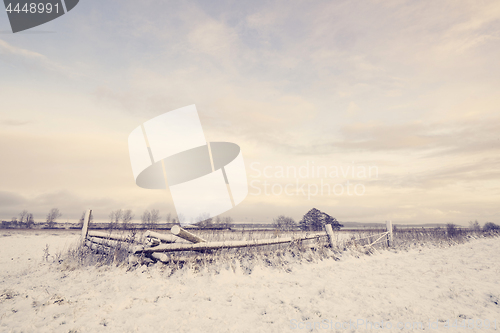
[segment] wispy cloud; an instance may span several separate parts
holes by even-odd
[[[33,123],[33,121],[27,120],[26,120],[7,119],[0,122],[3,124],[9,126],[22,126],[27,125],[31,123]]]
[[[63,65],[59,62],[55,61],[40,53],[36,52],[20,47],[11,44],[5,41],[0,39],[0,59],[5,62],[32,70],[39,70],[74,78],[82,76],[69,66]]]
[[[496,153],[500,148],[500,138],[498,134],[500,130],[500,119],[493,117],[485,120],[467,121],[457,121],[453,123],[431,122],[417,121],[399,124],[392,124],[381,122],[355,123],[345,125],[336,133],[331,135],[335,137],[321,140],[310,137],[308,141],[297,141],[294,146],[289,142],[276,142],[276,146],[287,147],[289,153],[311,155],[324,155],[363,152],[418,152],[420,156],[431,157],[453,155]]]

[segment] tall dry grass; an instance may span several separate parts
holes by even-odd
[[[483,237],[499,237],[499,232],[484,232],[457,228],[453,230],[444,228],[426,229],[412,228],[414,229],[396,229],[393,234],[393,241],[390,248],[385,237],[375,244],[372,244],[384,230],[372,229],[353,231],[334,231],[333,247],[330,243],[328,237],[320,237],[309,240],[295,241],[290,243],[230,249],[226,248],[221,249],[196,252],[188,251],[166,253],[166,259],[159,264],[148,255],[130,255],[129,252],[134,245],[145,242],[139,233],[129,235],[130,242],[119,242],[117,247],[96,246],[92,249],[79,243],[66,252],[59,255],[59,262],[65,269],[74,269],[81,267],[109,265],[122,266],[132,269],[144,265],[156,264],[172,273],[180,269],[189,269],[195,271],[205,270],[217,273],[224,269],[238,269],[245,273],[250,274],[257,265],[269,266],[280,270],[289,271],[293,270],[293,266],[305,262],[314,262],[324,260],[338,259],[344,256],[352,256],[371,255],[386,250],[396,251],[405,250],[417,247],[442,247],[454,245]],[[251,240],[284,237],[292,237],[297,238],[307,233],[302,231],[289,231],[267,230],[263,231],[247,230],[232,231],[228,230],[198,230],[192,232],[208,241]],[[125,236],[126,231],[119,231]]]

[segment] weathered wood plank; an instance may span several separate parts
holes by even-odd
[[[171,228],[171,233],[174,235],[189,241],[193,243],[197,243],[206,242],[204,239],[181,228],[180,226],[176,225]]]
[[[256,246],[261,246],[286,243],[302,240],[312,239],[327,236],[325,232],[318,233],[296,238],[289,237],[270,239],[253,240],[243,241],[230,241],[208,242],[203,242],[192,244],[163,244],[155,247],[147,248],[142,246],[138,246],[133,249],[133,253],[147,253],[160,252],[183,251],[196,251],[227,248],[236,248]]]
[[[108,232],[102,232],[93,230],[89,230],[88,233],[88,237],[93,237],[107,239],[115,240],[125,242],[130,242],[131,240],[130,236],[120,235],[114,235]]]
[[[94,237],[88,237],[88,240],[94,243],[110,247],[121,247],[125,248],[129,245],[128,244],[118,240],[106,239]]]
[[[164,242],[165,243],[173,243],[178,242],[182,239],[174,235],[164,234],[148,230],[144,233],[144,237],[147,237],[156,238]]]

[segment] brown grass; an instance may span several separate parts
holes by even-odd
[[[206,270],[216,272],[229,267],[235,270],[238,266],[243,272],[250,274],[256,265],[270,266],[281,270],[292,271],[294,263],[311,262],[330,259],[337,259],[345,255],[370,255],[385,250],[406,250],[417,247],[442,247],[454,245],[482,237],[499,236],[498,232],[484,233],[465,229],[457,229],[452,234],[446,229],[414,229],[396,229],[393,235],[394,241],[389,249],[385,238],[373,245],[369,246],[384,231],[377,229],[348,232],[344,231],[334,231],[334,247],[331,246],[327,237],[289,243],[233,249],[224,249],[199,252],[188,251],[167,253],[167,259],[162,263],[157,264],[173,273],[180,269],[187,268],[195,271]],[[64,263],[64,267],[74,269],[78,267],[107,265],[124,266],[130,269],[143,265],[148,265],[156,263],[147,255],[132,256],[128,253],[134,242],[122,243],[116,248],[111,248],[100,246],[93,250],[79,244],[65,253],[59,255],[59,262]],[[263,231],[244,230],[238,231],[222,230],[197,230],[192,232],[209,241],[238,240],[250,240],[292,236],[296,237],[306,234],[301,231],[291,231],[283,232],[275,230]],[[141,242],[140,234],[135,234],[135,240]],[[126,230],[120,233],[127,234]]]

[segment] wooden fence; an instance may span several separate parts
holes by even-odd
[[[297,237],[281,237],[269,239],[225,241],[208,241],[184,229],[177,225],[172,227],[169,235],[148,230],[141,235],[128,236],[120,235],[114,235],[110,232],[95,231],[88,228],[92,209],[86,211],[82,229],[82,244],[94,250],[114,248],[127,248],[130,253],[136,255],[144,254],[154,259],[164,261],[166,252],[193,251],[204,251],[211,250],[261,246],[296,242],[311,239],[319,239],[323,237],[328,237],[329,244],[333,249],[335,245],[334,236],[331,224],[327,224],[323,232],[310,233]],[[364,248],[372,248],[376,244],[385,241],[389,247],[392,242],[392,221],[387,222],[387,232],[366,237],[351,240],[353,244],[358,245],[360,240],[367,239],[369,244],[361,245]]]

